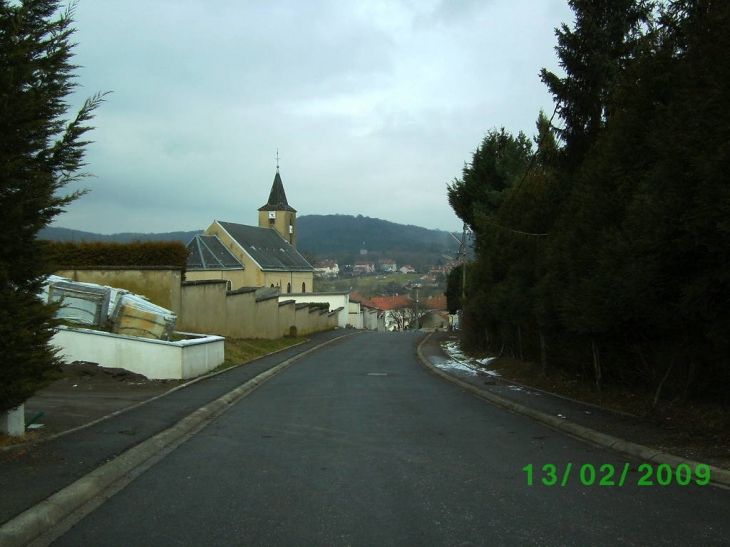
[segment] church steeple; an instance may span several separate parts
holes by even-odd
[[[288,211],[296,213],[296,210],[289,205],[287,199],[279,171],[277,166],[277,170],[267,203],[260,208],[259,211]]]
[[[274,180],[267,203],[258,209],[259,213],[259,226],[274,229],[296,249],[296,210],[288,204],[279,170],[278,162],[279,158],[277,149],[277,169]]]

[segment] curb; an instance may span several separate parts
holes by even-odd
[[[103,465],[34,506],[6,522],[0,526],[0,547],[16,547],[27,544],[41,536],[130,472],[207,421],[212,420],[260,386],[304,357],[328,345],[353,335],[346,335],[322,343],[288,359],[255,377],[190,414],[169,428],[128,450],[113,460]]]
[[[416,349],[416,356],[423,366],[432,373],[485,400],[495,405],[549,426],[580,440],[586,441],[601,447],[659,464],[666,464],[675,469],[681,464],[688,465],[694,473],[697,466],[701,465],[709,467],[711,476],[710,483],[730,487],[730,471],[655,450],[648,447],[623,440],[525,406],[470,384],[445,372],[434,365],[425,357],[422,351],[422,346],[431,338],[430,334],[419,343]]]
[[[95,420],[55,434],[50,436],[27,442],[0,447],[0,453],[26,448],[30,446],[55,440],[61,437],[92,426],[111,418],[140,407],[146,404],[159,399],[204,380],[220,375],[240,367],[298,346],[308,342],[305,341],[238,364],[216,372],[212,371],[206,374],[196,377],[165,392],[158,395],[112,412]],[[341,338],[352,335],[343,335]]]

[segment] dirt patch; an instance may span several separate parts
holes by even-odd
[[[163,392],[188,381],[186,380],[151,380],[142,375],[119,368],[108,368],[92,363],[78,361],[61,367],[63,377],[43,390],[58,393],[66,392],[123,393],[133,390],[140,392],[150,392],[154,393]]]
[[[31,422],[42,424],[42,428],[29,430],[26,440],[35,440],[75,428],[162,394],[190,380],[151,380],[142,375],[122,369],[102,367],[94,363],[84,362],[75,362],[62,367],[62,377],[26,401],[25,406],[26,425]],[[0,446],[7,445],[18,440],[0,439]]]

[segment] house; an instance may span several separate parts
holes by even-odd
[[[379,271],[384,272],[396,272],[397,270],[396,262],[391,259],[384,258],[378,261],[378,267]]]
[[[429,269],[429,274],[434,275],[444,275],[445,273],[445,269],[443,265],[439,264],[434,264],[436,265],[432,265]]]
[[[407,296],[388,296],[386,297],[373,297],[371,300],[377,307],[384,311],[385,326],[386,330],[394,331],[397,330],[405,330],[414,326],[416,315],[416,311],[417,303]]]
[[[447,312],[438,310],[432,310],[434,309],[423,312],[419,319],[420,326],[424,329],[448,329],[451,324],[451,319]]]
[[[420,318],[421,327],[425,329],[448,329],[452,323],[451,318],[447,311],[447,299],[445,295],[441,294],[428,299],[423,302],[424,309],[424,313]]]
[[[385,331],[385,315],[373,301],[354,292],[349,294],[349,300],[352,308],[359,307],[359,313],[362,318],[362,328],[372,330]],[[356,304],[359,306],[352,306],[352,304]]]
[[[321,260],[314,264],[314,271],[316,277],[322,277],[331,278],[338,277],[340,272],[338,264],[335,260]]]
[[[370,261],[357,261],[353,267],[353,274],[357,275],[361,275],[375,272],[375,264]]]
[[[212,280],[228,280],[230,291],[246,287],[270,287],[286,293],[297,292],[313,292],[314,269],[296,249],[296,211],[288,204],[278,166],[267,204],[259,208],[259,226],[250,226],[231,222],[215,221],[200,236],[196,236],[188,245],[190,252],[187,266],[186,281]]]
[[[406,274],[410,274],[417,273],[415,269],[415,268],[410,265],[403,265],[399,270],[401,273]]]

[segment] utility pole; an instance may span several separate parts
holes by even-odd
[[[460,239],[452,233],[451,235],[460,243],[459,251],[457,255],[457,261],[462,268],[462,274],[461,307],[458,311],[459,323],[460,327],[463,317],[463,310],[466,297],[466,267],[467,245],[467,232],[468,228],[466,223],[463,224],[462,238]]]
[[[459,251],[459,256],[462,267],[462,293],[461,298],[462,310],[465,299],[465,293],[466,271],[466,247],[467,227],[466,223],[464,223],[461,243]]]
[[[419,290],[417,286],[416,291],[416,318],[415,316],[416,322],[416,330],[420,329],[419,310]]]

